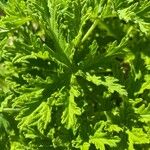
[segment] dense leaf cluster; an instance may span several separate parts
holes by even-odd
[[[52,149],[61,150],[108,150],[148,150],[150,146],[150,51],[150,0],[44,0],[1,0],[0,5],[0,146],[5,150],[54,150]]]

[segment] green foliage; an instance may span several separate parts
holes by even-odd
[[[150,146],[150,56],[149,52],[150,46],[150,4],[149,0],[92,0],[1,0],[0,5],[0,132],[0,146],[5,150],[47,150],[51,149],[62,150],[72,150],[76,149],[83,150],[135,150],[148,150]]]

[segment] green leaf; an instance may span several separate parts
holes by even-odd
[[[8,132],[10,127],[10,124],[9,123],[1,113],[0,115],[0,131],[3,132],[6,131],[4,132]],[[3,130],[4,130],[5,131],[3,131]]]
[[[108,125],[107,131],[108,130],[110,132],[115,132],[120,133],[118,132],[123,131],[123,129],[117,125],[113,124],[112,125]]]
[[[102,84],[108,87],[108,91],[111,93],[114,93],[114,91],[118,92],[120,95],[124,95],[127,96],[128,94],[126,90],[123,88],[125,87],[116,82],[119,82],[119,80],[113,77],[106,76],[105,78],[105,82]]]
[[[13,102],[14,102],[12,106],[15,108],[26,107],[26,105],[30,104],[31,102],[31,104],[38,101],[42,96],[43,89],[38,90],[40,89],[27,88],[23,87],[20,89],[20,94],[22,94],[14,99],[13,98]]]
[[[94,144],[96,148],[97,149],[101,150],[105,150],[105,145],[109,145],[111,147],[116,147],[118,142],[121,140],[117,137],[111,137],[113,138],[107,137],[107,134],[105,133],[100,132],[102,133],[95,133],[94,136],[91,137],[89,142]]]
[[[94,76],[96,75],[90,75],[88,72],[86,75],[86,79],[91,82],[98,86],[101,85],[103,85],[107,87],[109,92],[112,93],[116,92],[115,91],[119,93],[120,95],[124,95],[126,96],[128,95],[126,90],[124,88],[124,86],[123,86],[118,83],[119,81],[119,80],[113,77],[107,76],[104,77],[104,79],[103,81],[101,77]]]
[[[77,91],[71,87],[69,94],[69,98],[68,96],[66,100],[66,104],[65,108],[66,107],[62,115],[62,119],[61,123],[64,124],[65,124],[66,128],[69,129],[73,129],[75,126],[77,122],[76,114],[77,115],[81,115],[81,109],[79,108],[74,100],[75,96],[78,96],[78,91]]]
[[[34,127],[36,126],[40,133],[44,134],[44,132],[47,127],[47,126],[51,121],[51,106],[49,106],[46,102],[42,102],[31,114],[22,118],[18,125],[21,131],[26,131],[28,128],[30,132],[30,128]],[[28,134],[28,131],[27,132]]]
[[[26,149],[27,147],[25,147],[24,145],[17,141],[13,141],[13,142],[11,142],[10,150],[19,150],[19,149]],[[29,147],[28,148],[29,148]]]
[[[90,144],[88,142],[84,142],[81,148],[81,150],[89,150]]]
[[[94,128],[95,130],[95,131],[94,135],[90,137],[89,143],[93,143],[95,145],[96,149],[105,150],[105,146],[108,145],[110,146],[108,147],[116,147],[118,142],[120,142],[120,138],[116,136],[112,136],[105,132],[104,133],[105,128],[107,131],[107,125],[109,125],[107,122],[101,121],[96,123]]]
[[[136,113],[140,115],[140,116],[139,120],[146,123],[150,123],[150,104],[148,104],[147,108],[145,104],[142,104],[140,107],[136,108],[135,109]]]
[[[140,89],[136,94],[140,94],[144,92],[146,90],[150,90],[150,75],[148,74],[146,75],[145,75],[144,79],[145,81],[142,85]]]
[[[56,61],[56,62],[61,64],[67,67],[70,67],[70,63],[66,57],[63,52],[59,52],[55,52],[46,45],[44,44],[43,46],[46,52],[47,51],[48,51],[50,56],[48,56],[52,58],[52,60]],[[61,55],[59,54],[61,53]]]
[[[149,144],[150,143],[150,139],[146,133],[144,133],[144,131],[140,128],[133,128],[132,131],[127,130],[126,132],[128,135],[129,149],[131,149],[129,150],[134,149],[134,144]]]
[[[86,79],[91,82],[98,86],[103,83],[100,82],[102,82],[101,79],[101,77],[98,77],[94,75],[91,76],[88,72],[86,75]]]
[[[119,18],[125,20],[127,22],[128,22],[133,19],[135,19],[133,18],[137,15],[134,13],[134,11],[136,8],[138,4],[139,3],[135,3],[133,4],[129,7],[125,8],[121,10],[118,10]]]
[[[145,65],[146,65],[146,69],[149,70],[150,70],[150,57],[142,53],[142,55],[141,56],[144,61]]]

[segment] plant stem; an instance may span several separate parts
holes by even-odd
[[[20,111],[20,109],[15,108],[17,109],[11,108],[1,108],[0,111],[0,113],[4,113],[3,112],[7,113],[16,112]]]
[[[97,26],[98,22],[98,20],[95,20],[91,27],[90,28],[84,36],[82,40],[81,41],[82,44],[89,36],[95,28]]]

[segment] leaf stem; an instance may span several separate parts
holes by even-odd
[[[98,19],[97,21],[96,19],[90,28],[84,36],[81,41],[82,44],[89,36],[95,28],[97,26],[98,22]]]
[[[17,108],[16,108],[0,108],[0,113],[6,113],[17,112],[21,110]]]

